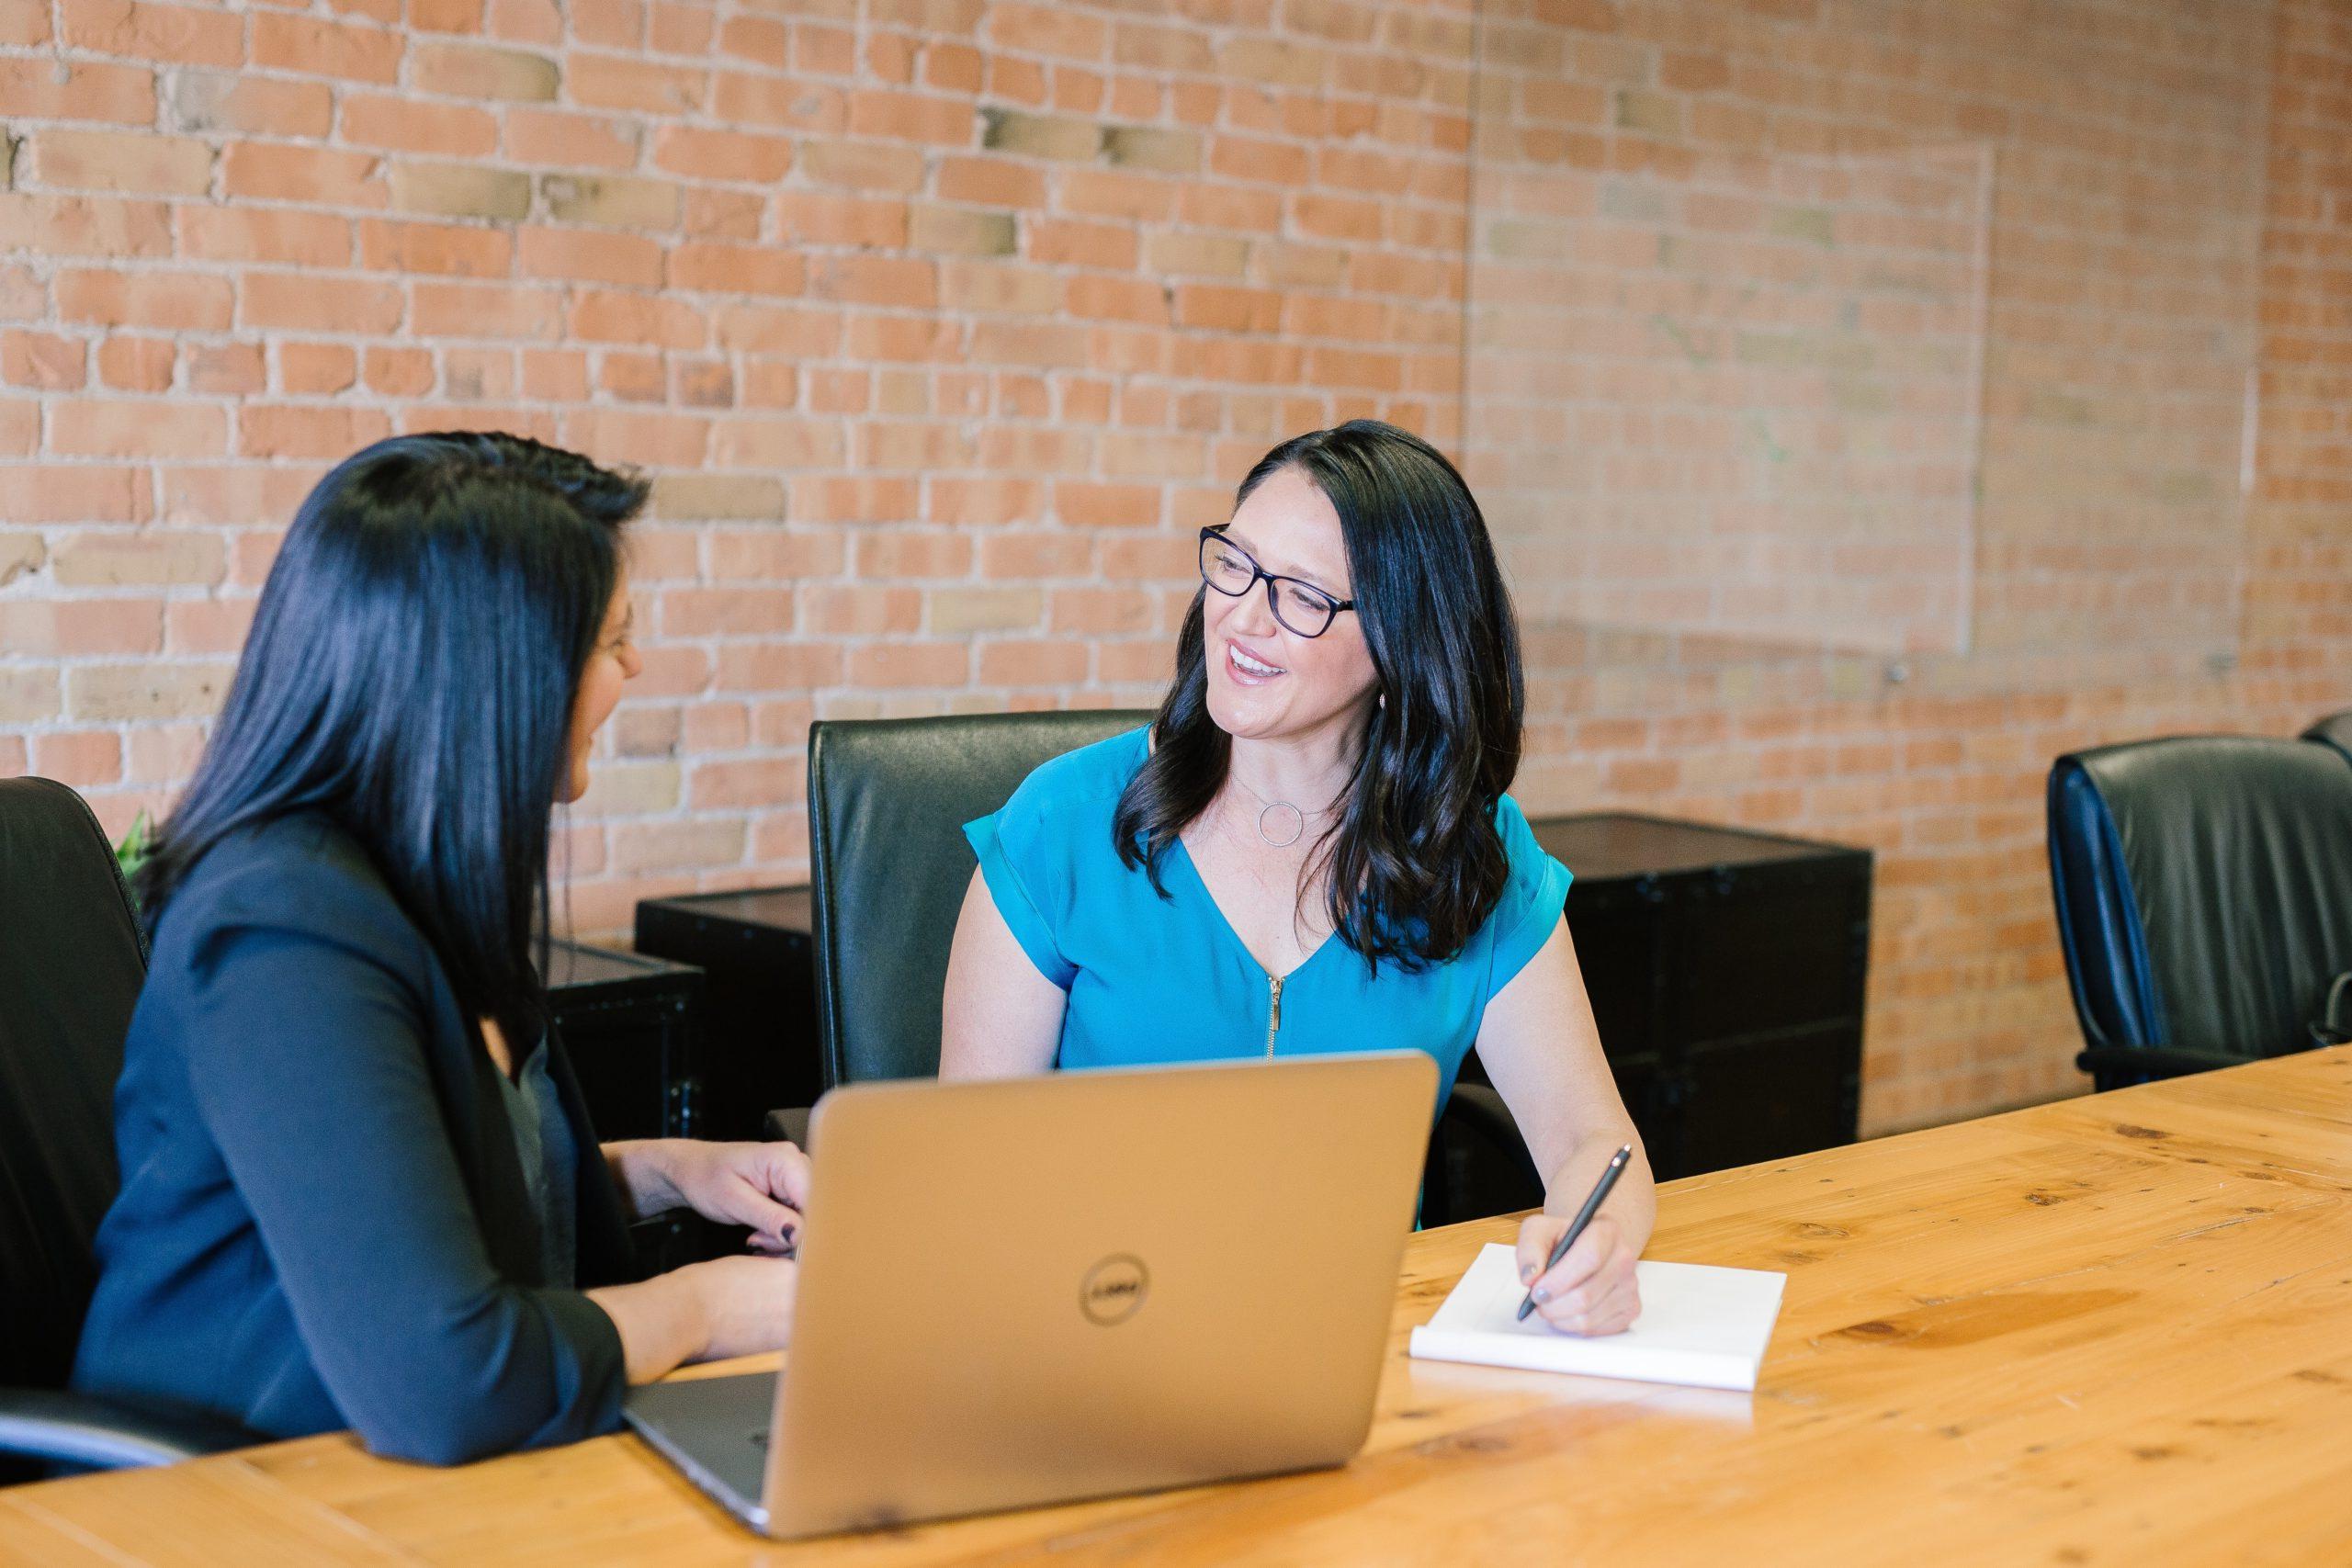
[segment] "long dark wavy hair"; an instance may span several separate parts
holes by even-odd
[[[322,813],[354,836],[435,950],[461,1006],[511,1031],[536,1027],[544,1004],[532,933],[546,905],[551,822],[558,788],[569,774],[571,722],[579,685],[620,577],[620,530],[645,502],[646,484],[535,440],[499,434],[431,434],[391,437],[346,458],[322,479],[298,511],[269,575],[223,711],[190,784],[138,874],[140,902],[153,923],[190,870],[225,836],[299,812]]]
[[[1341,525],[1354,599],[1385,705],[1374,707],[1337,818],[1317,844],[1309,865],[1329,871],[1328,912],[1336,933],[1374,970],[1385,960],[1413,972],[1457,954],[1497,907],[1510,867],[1493,815],[1518,766],[1525,702],[1516,620],[1481,511],[1453,463],[1422,439],[1381,422],[1358,420],[1288,440],[1267,453],[1238,487],[1236,508],[1275,472],[1295,468],[1330,501]],[[1144,869],[1163,898],[1162,861],[1182,831],[1208,807],[1226,780],[1231,743],[1207,709],[1204,588],[1195,594],[1179,637],[1174,681],[1153,721],[1154,751],[1126,787],[1113,819],[1115,848],[1125,864]]]

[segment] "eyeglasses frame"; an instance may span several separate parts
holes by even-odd
[[[1250,582],[1237,590],[1227,590],[1209,577],[1205,562],[1199,567],[1204,586],[1227,597],[1243,598],[1262,581],[1266,584],[1269,611],[1280,625],[1295,635],[1311,639],[1328,633],[1340,613],[1355,611],[1357,602],[1351,598],[1341,600],[1314,583],[1296,577],[1268,572],[1247,549],[1229,539],[1221,527],[1212,526],[1201,528],[1195,548],[1214,539],[1249,563],[1253,574]],[[1305,632],[1283,618],[1273,585],[1279,582],[1292,583],[1330,605],[1330,613],[1322,627],[1314,632]]]

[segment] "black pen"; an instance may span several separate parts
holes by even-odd
[[[1594,1189],[1552,1250],[1543,1271],[1547,1272],[1556,1266],[1584,1231],[1611,1190],[1633,1153],[1632,1145],[1621,1145],[1600,1177]],[[1535,1308],[1532,1288],[1518,1308],[1515,1321],[1523,1321]]]

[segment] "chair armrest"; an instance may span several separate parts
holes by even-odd
[[[2078,1069],[2091,1075],[2100,1089],[2138,1082],[2171,1078],[2244,1064],[2256,1058],[2226,1053],[2170,1047],[2102,1046],[2083,1050],[2075,1060]]]
[[[1523,1139],[1499,1093],[1487,1085],[1456,1081],[1440,1120],[1455,1122],[1487,1137],[1506,1150],[1524,1150]]]
[[[189,1412],[166,1412],[64,1391],[0,1387],[0,1453],[83,1469],[109,1470],[157,1465],[253,1445],[267,1439],[235,1424]]]
[[[770,1110],[763,1118],[763,1136],[769,1141],[789,1141],[805,1151],[808,1148],[808,1129],[814,1108],[807,1107]]]
[[[1544,1201],[1544,1183],[1527,1151],[1522,1137],[1499,1094],[1483,1083],[1457,1080],[1437,1120],[1428,1145],[1417,1227],[1436,1226],[1539,1206]]]

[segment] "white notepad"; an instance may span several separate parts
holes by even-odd
[[[1777,1315],[1786,1277],[1783,1273],[1668,1262],[1641,1261],[1636,1266],[1643,1311],[1631,1329],[1612,1337],[1584,1338],[1552,1330],[1537,1314],[1518,1322],[1513,1317],[1525,1292],[1517,1277],[1514,1247],[1489,1243],[1428,1324],[1412,1329],[1408,1353],[1416,1358],[1713,1388],[1752,1391]]]

